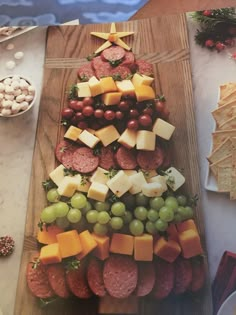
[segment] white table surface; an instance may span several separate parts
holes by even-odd
[[[24,115],[10,119],[0,117],[0,145],[1,149],[0,156],[0,236],[8,234],[16,240],[16,247],[14,253],[7,258],[0,259],[0,307],[5,315],[13,315],[17,281],[22,249],[30,175],[35,136],[42,81],[46,32],[46,28],[37,28],[25,34],[10,41],[16,48],[12,51],[6,51],[6,42],[0,44],[0,77],[10,73],[25,75],[35,83],[38,93],[37,101],[33,109]],[[204,189],[205,176],[208,165],[206,158],[210,150],[211,134],[213,127],[213,120],[210,113],[216,106],[218,86],[223,83],[230,81],[236,81],[236,62],[230,59],[227,52],[220,53],[212,52],[195,45],[193,37],[197,26],[189,19],[189,33],[191,52],[192,73],[194,93],[196,122],[199,153],[199,160],[202,189],[202,204],[205,222],[206,237],[211,281],[214,277],[220,258],[225,250],[230,250],[236,252],[236,202],[230,201],[227,195],[208,192]],[[12,58],[14,52],[23,51],[25,55],[23,60],[19,62],[15,69],[11,71],[5,69],[5,62]]]

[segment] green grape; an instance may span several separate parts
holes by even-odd
[[[184,195],[178,195],[176,198],[179,206],[186,206],[187,204],[187,197]]]
[[[168,223],[160,219],[159,219],[155,222],[155,226],[157,230],[162,232],[166,231],[166,230],[168,227]]]
[[[145,228],[148,233],[153,235],[157,233],[157,230],[154,222],[148,221],[147,221],[145,225]]]
[[[172,208],[168,206],[164,206],[160,209],[159,214],[160,218],[162,221],[169,222],[173,220],[174,218],[174,212]]]
[[[55,222],[56,216],[55,207],[56,206],[53,205],[49,206],[43,209],[41,213],[40,218],[43,222],[48,223],[48,224],[53,222],[54,220]]]
[[[71,205],[74,209],[75,208],[81,209],[85,207],[87,203],[87,199],[85,195],[81,193],[75,193],[71,198]]]
[[[80,221],[82,216],[82,214],[80,210],[75,208],[71,208],[68,213],[67,216],[68,221],[71,223],[76,223]]]
[[[126,210],[125,204],[122,202],[115,202],[111,207],[111,211],[113,215],[118,216],[123,216]]]
[[[182,221],[182,217],[178,212],[174,214],[174,219],[172,220],[176,223],[181,222]]]
[[[138,206],[147,206],[149,201],[149,198],[142,193],[139,193],[135,195],[135,199],[137,207]]]
[[[56,225],[61,228],[64,229],[68,228],[70,224],[70,223],[67,218],[68,217],[60,217],[56,219]]]
[[[107,224],[110,220],[111,219],[109,213],[106,211],[101,211],[100,213],[99,211],[97,218],[97,222],[101,224]]]
[[[71,223],[72,230],[73,229],[75,229],[79,231],[77,232],[81,232],[88,229],[88,224],[86,218],[82,216],[80,220],[81,221],[79,221],[75,223]]]
[[[92,205],[88,200],[85,207],[81,209],[82,214],[85,215],[86,215],[86,213],[90,210],[92,210]]]
[[[142,206],[139,206],[135,208],[134,211],[134,215],[136,218],[137,219],[142,221],[146,220],[148,211],[147,210],[146,208]]]
[[[149,209],[147,215],[148,220],[149,220],[153,222],[154,222],[159,218],[159,214],[158,211],[157,211],[153,209]]]
[[[107,202],[104,202],[96,201],[94,205],[96,210],[99,211],[109,211],[110,209],[110,203],[106,201]]]
[[[57,188],[54,188],[50,189],[47,193],[47,200],[52,203],[57,202],[59,201],[60,197],[60,195],[58,193]]]
[[[108,232],[108,227],[106,225],[98,223],[97,223],[93,226],[93,230],[95,234],[100,235],[106,235]]]
[[[110,221],[110,225],[113,230],[120,230],[123,226],[124,223],[122,218],[120,217],[112,217]]]
[[[128,211],[125,211],[124,215],[122,217],[125,224],[128,224],[132,221],[133,217],[132,212]]]
[[[191,207],[187,206],[185,207],[178,207],[177,212],[180,216],[181,216],[182,220],[185,220],[193,218],[193,209]]]
[[[97,210],[89,210],[86,214],[86,218],[88,223],[95,223],[97,222],[98,212]]]
[[[67,203],[63,202],[59,201],[61,202],[58,202],[54,204],[56,217],[62,217],[66,216],[69,210],[69,207]]]
[[[136,219],[135,219],[131,221],[129,225],[129,229],[132,235],[137,236],[142,235],[144,231],[144,225],[140,220]]]
[[[155,210],[159,210],[162,206],[164,206],[165,201],[164,200],[162,197],[153,197],[155,198],[151,198],[149,202],[151,208]]]
[[[170,196],[166,198],[165,201],[165,206],[167,206],[173,209],[174,212],[176,212],[178,207],[178,203],[176,198],[172,196]]]
[[[127,209],[131,209],[135,208],[136,205],[135,196],[129,193],[125,193],[121,198],[120,200],[125,204]]]

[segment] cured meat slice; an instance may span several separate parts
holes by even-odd
[[[154,74],[153,65],[145,60],[143,60],[139,59],[141,60],[136,60],[137,72],[141,74],[149,76],[153,76]]]
[[[205,269],[204,262],[203,258],[197,258],[191,261],[192,269],[192,280],[188,290],[191,290],[193,292],[199,291],[204,285],[205,281]]]
[[[65,270],[62,264],[51,264],[53,265],[48,265],[47,269],[48,279],[51,286],[54,291],[59,297],[64,298],[68,298],[70,295],[70,293],[66,280]]]
[[[110,70],[110,75],[116,80],[121,80],[119,79],[123,80],[129,78],[129,77],[131,74],[131,70],[126,66],[119,65],[116,67],[112,67],[111,72]]]
[[[120,65],[129,67],[132,71],[135,70],[135,57],[133,53],[131,52],[125,52],[125,55],[123,60],[121,64]]]
[[[142,297],[148,295],[152,290],[154,286],[155,282],[155,273],[154,264],[151,262],[139,262],[138,265],[138,283],[135,291],[137,296]]]
[[[112,46],[108,48],[102,51],[104,52],[101,53],[101,57],[106,60],[112,62],[120,60],[125,57],[125,51],[122,47],[118,46]]]
[[[55,149],[55,153],[57,160],[61,163],[62,163],[62,159],[64,155],[66,155],[70,152],[74,152],[77,147],[76,145],[66,140],[61,140],[57,145]]]
[[[137,155],[137,162],[140,167],[141,168],[147,170],[152,170],[156,169],[162,165],[164,158],[164,153],[162,149],[158,147],[155,147],[157,148],[153,151],[139,151]]]
[[[95,73],[93,68],[91,62],[87,62],[89,63],[86,63],[79,67],[77,71],[77,74],[81,81],[88,81],[91,77],[95,76]]]
[[[42,264],[43,263],[39,263],[34,267],[33,262],[29,262],[27,266],[27,274],[26,274],[28,286],[33,295],[39,298],[50,298],[54,296],[55,294],[49,283],[48,277],[47,274],[47,267]]]
[[[81,147],[74,151],[72,161],[72,168],[81,173],[90,173],[92,172],[98,167],[99,163],[99,157],[94,155],[92,149],[85,147]]]
[[[134,150],[130,150],[122,146],[117,150],[116,157],[116,159],[117,163],[121,169],[127,170],[129,169],[131,170],[136,168],[137,166],[136,154]]]
[[[103,277],[103,262],[95,258],[92,258],[89,263],[88,265],[87,274],[88,284],[90,288],[94,294],[100,297],[104,297],[106,294]]]
[[[192,279],[192,268],[190,260],[186,259],[183,258],[179,256],[175,261],[174,265],[175,271],[175,279],[174,288],[173,290],[175,294],[181,294],[185,292],[187,290],[191,283]]]
[[[174,269],[174,265],[173,263],[169,263],[159,258],[158,259],[155,264],[155,270],[156,274],[155,285],[152,292],[154,296],[158,299],[163,299],[168,296],[171,292],[174,286],[174,274],[175,276]]]
[[[108,147],[102,147],[101,150],[99,166],[107,170],[112,169],[110,168],[115,168],[116,166],[115,158],[114,153],[111,147],[107,146]]]
[[[105,287],[108,292],[112,297],[119,298],[125,298],[129,296],[135,289],[137,284],[138,276],[138,270],[136,262],[132,258],[128,256],[122,255],[111,255],[105,262],[103,272],[103,276]]]
[[[93,58],[92,62],[92,66],[95,72],[96,77],[99,79],[103,77],[110,76],[111,76],[111,73],[112,67],[109,63],[109,62],[104,61],[100,56]]]

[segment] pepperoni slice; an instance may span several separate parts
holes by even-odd
[[[154,286],[155,282],[155,271],[154,264],[151,262],[139,262],[138,265],[138,283],[135,291],[137,296],[142,297],[148,295],[152,290]]]
[[[101,53],[101,57],[106,60],[112,62],[120,60],[125,57],[125,51],[122,47],[118,46],[112,46],[108,48],[102,51],[104,52]]]
[[[93,153],[92,149],[85,147],[81,147],[74,151],[73,155],[72,164],[73,169],[74,169],[81,173],[90,173],[92,172],[98,167],[99,163],[99,157],[95,156]]]
[[[94,294],[100,297],[102,297],[106,295],[106,292],[104,284],[103,275],[103,262],[95,258],[92,258],[89,263],[88,265],[87,274],[88,283],[90,288]]]
[[[130,150],[122,146],[117,150],[116,157],[116,159],[118,164],[121,169],[130,170],[135,169],[137,166],[136,154],[134,150]]]
[[[157,148],[153,151],[139,151],[137,155],[137,162],[141,169],[149,170],[153,170],[156,169],[162,165],[164,158],[164,154],[162,149],[158,147],[155,147]]]
[[[65,270],[62,264],[51,264],[53,265],[48,265],[47,269],[48,279],[51,286],[54,291],[59,297],[64,298],[68,298],[70,295],[70,293],[66,280]]]
[[[138,73],[149,76],[153,76],[154,72],[153,67],[153,65],[145,60],[136,60],[137,70]]]
[[[116,166],[115,158],[114,153],[111,147],[107,146],[108,147],[102,147],[101,150],[99,166],[104,169],[108,170],[112,168],[115,168]]]
[[[83,81],[88,81],[91,77],[95,76],[95,73],[92,67],[92,66],[91,62],[84,64],[80,67],[78,68],[77,73],[78,77]]]
[[[167,297],[171,292],[174,286],[174,274],[175,276],[174,269],[174,265],[173,263],[169,263],[159,258],[158,259],[155,264],[156,272],[156,276],[155,285],[153,291],[153,295],[158,299],[163,299]]]
[[[93,57],[92,64],[93,69],[94,67],[95,74],[98,79],[103,77],[110,76],[111,76],[111,74],[112,66],[107,62],[103,61],[101,57],[99,56],[94,58]]]
[[[78,147],[74,145],[74,144],[66,140],[62,140],[62,141],[58,143],[55,149],[55,153],[57,160],[61,163],[62,163],[62,159],[64,155],[67,155],[67,153],[72,152]]]
[[[135,57],[133,53],[131,52],[125,52],[125,54],[124,59],[120,65],[129,67],[129,68],[133,69],[135,65]]]
[[[121,79],[123,80],[128,78],[131,74],[131,70],[126,66],[118,65],[117,67],[113,67],[110,72],[110,75],[114,77],[113,78],[120,80]]]

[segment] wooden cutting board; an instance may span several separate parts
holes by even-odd
[[[99,301],[95,298],[91,301],[81,301],[77,299],[58,303],[46,309],[40,309],[35,298],[29,293],[26,283],[25,272],[27,263],[37,248],[35,237],[37,233],[37,225],[40,213],[46,204],[45,194],[41,184],[57,164],[54,154],[54,149],[57,142],[63,137],[64,129],[60,124],[60,110],[67,105],[67,92],[76,79],[76,68],[87,60],[84,58],[94,51],[102,44],[103,40],[90,37],[90,31],[110,32],[110,24],[99,24],[101,25],[71,26],[53,26],[48,29],[43,87],[40,106],[30,185],[24,243],[16,296],[15,315],[50,315],[97,314]],[[171,113],[170,120],[176,127],[172,143],[174,151],[174,165],[178,168],[183,168],[186,179],[188,192],[192,195],[196,194],[200,195],[200,187],[196,133],[195,126],[190,63],[189,56],[189,47],[185,15],[173,15],[116,24],[117,31],[135,31],[134,35],[124,39],[133,49],[134,53],[140,58],[145,59],[153,63],[155,71],[155,87],[158,94],[164,94],[167,99],[167,103]],[[187,294],[177,298],[171,297],[160,303],[149,298],[140,300],[138,314],[185,315],[208,315],[212,314],[210,285],[208,280],[205,287],[200,294],[195,295]],[[205,250],[204,225],[200,203],[196,212],[196,218]],[[119,304],[114,306],[103,304],[101,310],[105,313],[125,313],[123,309],[119,309]]]

